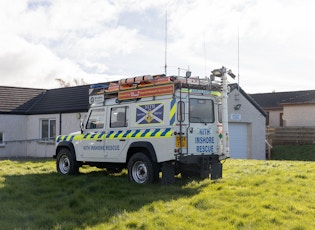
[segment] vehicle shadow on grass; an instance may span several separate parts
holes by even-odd
[[[123,213],[133,212],[138,210],[157,201],[165,202],[197,194],[203,187],[202,182],[196,186],[187,186],[190,182],[177,177],[173,185],[164,186],[160,184],[140,185],[128,181],[128,177],[126,172],[110,175],[104,170],[84,173],[74,176],[65,176],[55,173],[37,174],[15,175],[1,177],[6,181],[1,181],[0,196],[0,225],[4,229],[67,229],[91,227],[104,223],[110,223],[114,217]]]

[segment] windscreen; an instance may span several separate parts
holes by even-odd
[[[191,98],[189,102],[189,119],[191,123],[213,123],[214,121],[214,108],[213,101],[210,99],[203,99]]]

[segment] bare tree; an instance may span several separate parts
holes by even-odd
[[[89,84],[86,82],[85,82],[83,78],[77,79],[78,78],[73,79],[73,82],[69,81],[66,81],[60,78],[55,78],[56,82],[57,81],[60,86],[61,87],[65,87],[76,86]]]

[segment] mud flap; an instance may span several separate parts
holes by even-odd
[[[211,163],[211,180],[215,180],[223,178],[222,177],[222,164],[219,160],[219,162]]]
[[[162,166],[162,184],[165,185],[174,184],[175,182],[175,168],[172,162],[164,162]]]
[[[202,179],[209,178],[212,180],[214,180],[222,178],[222,164],[219,159],[219,155],[214,154],[212,155],[207,155],[209,156],[204,155],[200,156],[189,155],[179,159],[180,164],[179,165],[179,171],[183,174],[190,176],[200,176]],[[211,177],[209,176],[211,173]]]

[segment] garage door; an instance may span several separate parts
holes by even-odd
[[[246,159],[248,158],[247,153],[247,145],[248,147],[247,139],[248,141],[247,134],[247,124],[241,123],[229,123],[229,138],[230,152],[231,158],[238,159]]]

